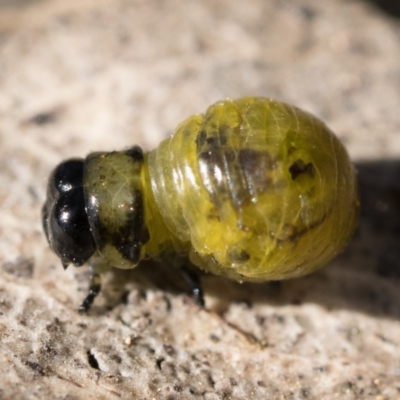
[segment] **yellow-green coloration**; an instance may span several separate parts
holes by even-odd
[[[146,226],[169,235],[149,241],[143,248],[144,253],[154,257],[160,248],[155,243],[171,237],[169,244],[176,243],[189,254],[191,261],[204,270],[236,279],[258,281],[291,278],[307,274],[324,265],[344,248],[355,228],[358,212],[358,202],[354,168],[342,144],[324,124],[314,117],[292,106],[264,98],[245,98],[236,101],[226,100],[211,106],[204,115],[195,115],[180,124],[173,136],[148,155],[148,177],[144,178],[145,191],[151,199],[150,184],[157,206],[157,214],[145,215]]]
[[[121,268],[131,268],[144,258],[170,258],[174,254],[188,256],[194,264],[207,271],[241,280],[285,279],[306,274],[325,264],[344,248],[355,227],[358,211],[358,204],[354,169],[342,144],[324,124],[312,116],[292,106],[263,98],[246,98],[235,101],[226,100],[210,107],[205,114],[192,116],[180,125],[173,136],[160,144],[158,148],[136,161],[124,153],[93,154],[86,159],[85,191],[89,206],[89,220],[96,229],[95,241],[101,255],[108,264]],[[133,256],[127,255],[123,248],[131,246],[134,241],[137,254]]]
[[[137,264],[140,260],[140,250],[141,244],[146,238],[146,233],[143,227],[144,210],[143,209],[141,171],[143,162],[142,158],[136,159],[125,152],[113,152],[109,153],[93,153],[86,158],[85,165],[85,178],[84,187],[87,204],[87,211],[89,222],[93,228],[92,232],[97,249],[106,263],[119,268],[132,268],[132,264]]]

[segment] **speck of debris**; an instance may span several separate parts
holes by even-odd
[[[48,111],[40,112],[27,119],[27,124],[32,124],[40,126],[50,124],[56,122],[58,115],[58,111],[56,110],[52,110]]]
[[[41,365],[36,362],[26,361],[26,365],[30,368],[36,373],[43,376],[45,375],[45,370]]]
[[[95,369],[100,370],[98,362],[93,353],[89,350],[87,352],[88,361],[90,366]]]
[[[164,358],[160,358],[156,360],[156,364],[159,370],[162,370],[162,364],[164,360],[165,362],[165,359]]]
[[[210,336],[210,340],[216,343],[220,341],[220,338],[214,334],[211,334]]]
[[[169,356],[173,356],[176,355],[176,351],[174,347],[173,346],[164,344],[164,346],[163,346],[165,351]]]
[[[22,258],[22,257],[15,260],[16,261],[7,262],[2,265],[2,270],[7,273],[15,277],[23,279],[28,279],[32,278],[34,269],[34,265],[32,259]]]

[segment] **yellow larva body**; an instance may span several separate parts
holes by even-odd
[[[290,278],[306,274],[325,264],[343,249],[354,229],[357,217],[358,204],[354,169],[342,144],[322,122],[297,108],[268,99],[246,98],[236,101],[223,101],[209,108],[204,116],[196,114],[180,124],[173,136],[160,144],[148,157],[149,181],[162,219],[173,236],[179,239],[180,245],[187,244],[192,262],[205,270],[240,280],[261,280]],[[150,241],[143,251],[152,246]]]
[[[43,210],[44,227],[51,246],[65,264],[81,265],[93,256],[101,259],[110,266],[133,269],[142,259],[150,258],[169,261],[187,259],[203,270],[241,281],[247,280],[256,281],[285,279],[305,275],[324,265],[343,249],[355,229],[359,207],[354,168],[344,147],[324,123],[300,109],[271,99],[250,97],[234,101],[226,100],[211,106],[204,115],[195,115],[180,124],[172,136],[164,141],[154,150],[144,155],[138,146],[124,152],[99,153],[91,154],[84,160],[71,160],[59,165],[49,180],[48,198]]]
[[[354,169],[342,144],[322,122],[297,108],[268,99],[247,98],[235,101],[226,100],[210,107],[204,115],[194,115],[179,125],[172,137],[164,141],[154,150],[144,156],[144,161],[136,180],[143,196],[143,225],[148,231],[148,239],[141,247],[140,258],[168,258],[174,253],[188,255],[194,264],[205,270],[239,280],[261,280],[290,278],[306,274],[325,264],[344,247],[354,229],[358,207]],[[100,250],[110,265],[128,269],[134,265],[111,246],[112,251]],[[99,181],[99,169],[92,166],[85,185]],[[118,159],[122,153],[112,153],[111,157]],[[108,156],[104,158],[111,166],[114,162]]]

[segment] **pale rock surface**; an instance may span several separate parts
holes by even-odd
[[[0,0],[0,399],[304,399],[377,400],[400,399],[400,20],[361,0],[249,0],[245,1],[213,0]],[[359,229],[347,250],[327,267],[308,277],[279,284],[242,285],[210,276],[202,276],[206,297],[206,309],[200,310],[184,292],[181,281],[163,268],[148,264],[139,271],[111,276],[89,315],[81,316],[76,311],[88,288],[86,268],[63,271],[57,258],[51,253],[42,233],[40,215],[48,174],[59,161],[72,156],[85,156],[89,151],[122,149],[137,143],[148,150],[172,132],[177,124],[191,114],[204,111],[209,104],[227,97],[235,98],[246,95],[268,96],[293,103],[321,117],[340,136],[358,166],[363,207]]]

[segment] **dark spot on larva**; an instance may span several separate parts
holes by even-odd
[[[209,211],[207,215],[207,218],[211,220],[216,220],[220,221],[221,220],[220,215],[216,207],[212,207]]]
[[[284,225],[276,238],[279,241],[277,242],[294,241],[297,237],[299,233],[298,227],[293,224],[289,223],[284,224]]]
[[[321,219],[316,221],[300,230],[294,225],[290,224],[285,224],[284,229],[280,232],[278,236],[271,234],[272,237],[275,237],[278,243],[288,242],[295,242],[303,235],[323,224],[326,218],[329,213],[324,215]],[[296,269],[301,267],[295,266]]]
[[[118,246],[114,244],[117,249],[125,259],[133,263],[133,264],[137,264],[138,263],[140,259],[141,245],[136,243],[132,244],[125,244],[121,246]]]
[[[213,137],[207,137],[206,140],[207,145],[212,148],[217,146],[219,143],[217,138]]]
[[[273,169],[274,167],[271,157],[269,153],[265,151],[261,151],[248,148],[244,148],[239,150],[239,159],[242,169],[248,173],[248,174],[255,175],[258,171],[262,170],[264,171]]]
[[[142,236],[141,241],[142,245],[146,244],[150,239],[150,235],[147,227],[145,227],[147,226],[143,227],[142,232]]]
[[[233,250],[228,252],[228,256],[230,260],[234,263],[243,263],[249,260],[250,258],[250,256],[246,251],[242,250]]]
[[[141,185],[134,180],[121,180],[120,175],[128,174],[139,175],[143,164],[143,154],[140,147],[135,146],[123,153],[111,153],[104,155],[96,154],[88,156],[86,161],[85,170],[91,177],[85,190],[95,199],[100,198],[105,195],[109,195],[115,181],[121,181],[123,197],[116,197],[117,201],[106,203],[100,208],[97,201],[93,202],[89,201],[87,213],[92,228],[92,233],[97,246],[100,251],[109,243],[121,254],[124,259],[135,265],[139,262],[142,245],[150,239],[144,221],[144,212],[143,195]],[[123,163],[123,171],[118,171],[115,166],[116,159]],[[92,171],[101,171],[97,177]],[[110,215],[115,216],[110,223]]]
[[[196,140],[197,148],[199,148],[203,147],[206,141],[207,135],[205,131],[203,130],[201,130],[197,136]]]
[[[133,146],[132,148],[128,149],[125,153],[132,158],[135,163],[139,163],[139,166],[143,161],[143,153],[142,149],[138,146]]]
[[[199,152],[204,151],[202,152],[212,149],[220,148],[226,145],[228,141],[228,137],[230,134],[232,129],[227,125],[221,125],[223,126],[214,127],[213,131],[207,133],[205,130],[201,130],[197,136],[196,140],[196,144]]]
[[[145,229],[144,224],[143,194],[139,188],[136,188],[133,194],[132,201],[129,208],[131,211],[126,214],[126,220],[124,224],[119,227],[118,231],[112,234],[110,240],[119,251],[124,258],[136,265],[140,259],[140,254],[143,243]]]
[[[287,151],[287,152],[288,155],[292,154],[295,150],[296,152],[296,147],[292,146],[290,146]]]
[[[220,145],[224,146],[226,145],[228,140],[227,139],[230,134],[234,132],[232,132],[232,127],[231,127],[227,125],[222,125],[220,126],[219,127],[219,135],[218,137]]]
[[[212,262],[216,264],[217,265],[221,265],[218,261],[214,256],[211,256],[211,258]]]
[[[246,181],[249,192],[253,195],[264,192],[270,187],[271,181],[268,172],[275,168],[272,158],[268,152],[251,149],[247,148],[248,149],[240,149],[238,154],[240,166]]]
[[[294,180],[300,175],[305,174],[311,176],[309,177],[314,177],[314,167],[312,163],[304,163],[304,161],[300,159],[298,159],[289,167],[289,171],[293,180]]]

